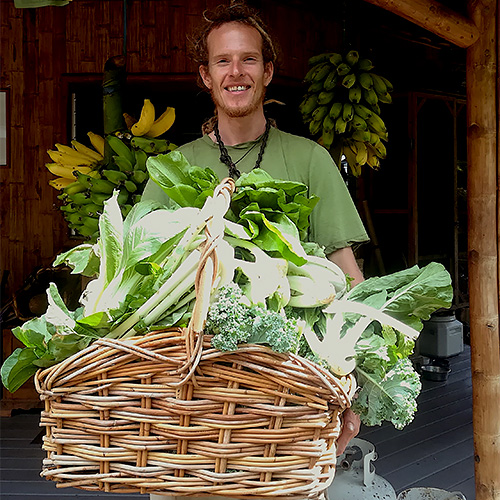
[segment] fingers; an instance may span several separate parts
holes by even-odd
[[[351,439],[356,436],[359,432],[361,423],[358,415],[349,408],[344,411],[343,416],[343,422],[341,432],[339,437],[337,441],[337,456],[341,455],[344,451]]]

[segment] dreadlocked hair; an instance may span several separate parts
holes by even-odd
[[[237,1],[230,4],[232,5],[220,5],[212,11],[205,11],[203,15],[205,22],[193,36],[189,37],[190,46],[189,55],[197,64],[207,66],[208,64],[208,55],[207,38],[211,31],[229,22],[238,22],[253,27],[261,34],[262,40],[262,53],[265,64],[271,62],[276,65],[277,57],[277,51],[264,23],[255,10],[248,7],[242,2]]]

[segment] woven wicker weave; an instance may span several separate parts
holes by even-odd
[[[226,353],[211,348],[209,336],[203,336],[202,329],[207,307],[205,299],[218,264],[214,249],[222,230],[215,215],[206,228],[207,240],[197,276],[197,300],[190,327],[157,332],[124,340],[99,339],[81,352],[54,366],[36,373],[35,384],[45,407],[40,422],[46,429],[43,447],[48,453],[43,465],[42,476],[57,482],[57,486],[116,492],[166,493],[178,496],[202,494],[254,499],[261,498],[317,498],[333,481],[336,459],[336,440],[339,434],[341,412],[349,405],[357,384],[352,376],[339,379],[312,362],[292,354],[280,354],[260,345],[241,346],[236,352]],[[217,199],[224,199],[226,204],[234,186],[225,181]],[[220,218],[228,206],[218,211]]]

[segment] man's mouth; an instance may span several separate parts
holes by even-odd
[[[251,87],[250,86],[242,85],[234,85],[236,86],[232,86],[226,87],[226,90],[230,92],[239,92],[247,90]]]

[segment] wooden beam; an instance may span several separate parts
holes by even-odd
[[[468,215],[468,246],[471,344],[471,360],[473,391],[473,421],[475,464],[476,500],[500,500],[500,382],[499,289],[499,200],[498,153],[497,141],[499,122],[499,110],[497,106],[499,90],[497,86],[498,36],[496,29],[498,18],[497,0],[469,0],[468,5],[469,14],[479,28],[481,35],[476,43],[467,50],[467,83]]]
[[[367,2],[385,9],[418,25],[454,44],[462,48],[466,48],[473,44],[479,37],[479,33],[475,24],[469,19],[463,16],[433,0],[365,0]]]

